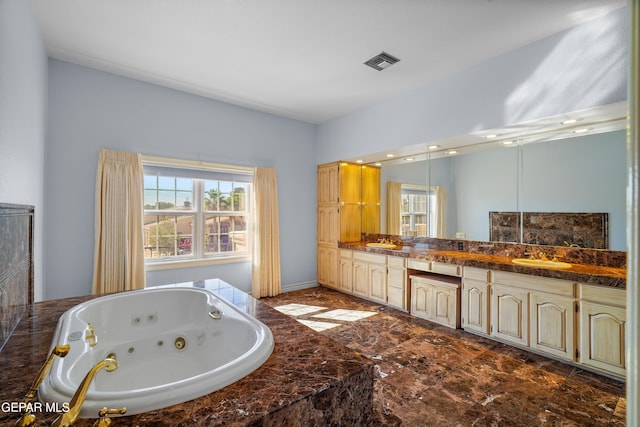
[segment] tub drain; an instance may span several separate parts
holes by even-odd
[[[186,347],[186,342],[185,338],[181,337],[177,337],[174,342],[174,345],[177,350],[184,350]]]

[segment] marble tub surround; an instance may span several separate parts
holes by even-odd
[[[624,383],[601,376],[472,334],[438,325],[397,310],[323,287],[286,293],[263,301],[275,308],[292,303],[323,308],[310,313],[300,312],[290,315],[300,321],[315,321],[319,313],[343,310],[371,312],[376,314],[357,321],[334,319],[321,319],[336,325],[323,329],[323,334],[372,359],[375,364],[374,408],[377,426],[526,426],[543,425],[582,426],[625,426],[626,404]]]
[[[586,284],[624,288],[626,284],[626,252],[619,251],[564,247],[475,241],[448,239],[420,238],[374,234],[363,234],[361,242],[340,242],[340,248],[448,263],[466,266],[527,274],[575,281]],[[528,258],[530,253],[537,254],[544,252],[550,259],[556,256],[559,261],[571,263],[572,267],[566,270],[557,270],[517,266],[510,261],[515,258]],[[376,242],[381,239],[389,239],[397,245],[395,249],[384,249],[367,247],[366,242]]]
[[[251,313],[270,328],[275,338],[275,348],[270,358],[258,369],[246,377],[214,393],[175,406],[113,420],[113,426],[258,426],[305,425],[371,425],[373,382],[373,363],[358,353],[306,327],[265,304],[218,280],[190,283],[194,286],[221,290],[221,297],[238,304],[243,310]],[[0,402],[20,401],[30,386],[37,371],[46,358],[57,320],[64,311],[93,297],[78,297],[33,304],[0,354]],[[18,418],[19,414],[0,412],[0,425],[13,425]],[[37,413],[38,425],[49,425],[57,414]],[[82,419],[75,425],[90,426],[96,419]]]

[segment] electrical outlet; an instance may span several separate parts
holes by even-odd
[[[457,250],[459,251],[463,251],[464,249],[463,242],[457,242]]]

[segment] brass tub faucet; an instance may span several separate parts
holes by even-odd
[[[52,423],[52,427],[63,427],[72,426],[76,421],[80,413],[81,408],[85,400],[88,389],[91,382],[97,373],[103,368],[108,372],[112,372],[118,368],[118,364],[115,359],[110,358],[106,358],[95,365],[86,375],[80,384],[69,404],[69,410],[61,415]]]
[[[127,411],[126,407],[119,408],[115,409],[110,409],[104,406],[98,413],[99,419],[94,423],[93,427],[109,427],[111,424],[111,418],[108,417],[108,415],[115,414],[124,415]]]
[[[26,403],[33,401],[36,395],[39,386],[46,376],[49,371],[56,356],[61,357],[65,357],[70,350],[70,345],[56,345],[53,349],[42,367],[38,373],[32,385],[23,400]],[[34,414],[27,410],[16,423],[17,426],[22,427],[34,426],[36,418]]]

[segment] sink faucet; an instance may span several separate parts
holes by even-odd
[[[26,395],[23,401],[26,403],[31,402],[35,397],[39,386],[47,374],[54,360],[55,356],[61,357],[65,357],[70,350],[70,345],[56,345],[53,349],[37,375],[32,385]],[[36,418],[31,411],[26,411],[16,423],[17,426],[22,427],[28,427],[35,424]]]
[[[108,372],[112,372],[118,368],[118,364],[114,358],[106,358],[95,365],[86,375],[80,384],[69,404],[69,410],[61,415],[52,423],[52,427],[63,427],[72,426],[76,421],[80,413],[81,408],[84,402],[90,384],[93,379],[100,369],[104,368]]]
[[[563,244],[568,247],[573,248],[580,248],[580,245],[579,245],[575,243],[570,243],[566,241],[563,241]]]

